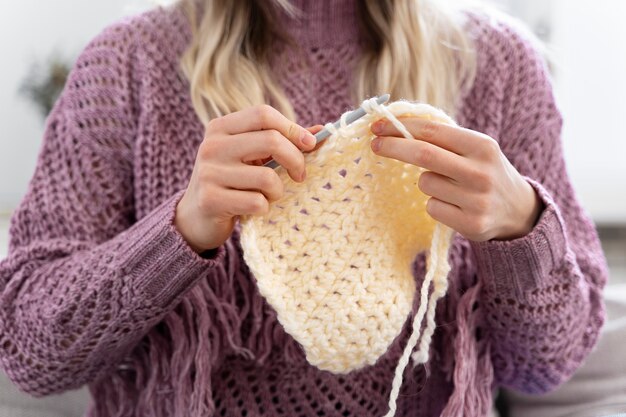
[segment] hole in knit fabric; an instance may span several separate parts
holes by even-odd
[[[345,169],[343,169],[339,171],[339,175],[345,178],[347,174],[347,170]]]

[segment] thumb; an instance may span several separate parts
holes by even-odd
[[[323,129],[323,125],[314,125],[306,128],[309,132],[315,135],[317,133]],[[325,140],[321,140],[311,151],[304,153],[307,153],[315,151],[321,147]]]
[[[318,133],[319,131],[323,129],[323,125],[317,124],[319,125],[315,125],[308,127],[304,128],[307,130],[311,133],[314,134]]]

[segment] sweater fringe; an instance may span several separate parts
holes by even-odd
[[[89,414],[122,417],[140,415],[162,417],[190,415],[212,415],[216,410],[212,390],[212,375],[226,356],[234,355],[262,366],[270,359],[293,363],[304,360],[304,353],[299,344],[286,333],[278,321],[276,314],[260,295],[242,258],[238,239],[240,231],[236,228],[231,238],[225,244],[226,254],[225,261],[207,274],[189,291],[171,313],[160,323],[148,333],[123,364],[117,368],[105,383],[92,383],[91,392],[100,408]],[[168,409],[168,398],[174,398],[173,409]]]

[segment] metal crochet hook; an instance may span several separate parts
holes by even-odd
[[[348,125],[361,118],[367,113],[361,106],[359,108],[349,113],[346,117],[346,123]],[[332,134],[328,129],[324,128],[316,134],[315,133],[316,143],[318,143],[326,138]],[[386,103],[390,98],[390,94],[385,94],[376,98],[376,102],[380,105]],[[279,165],[275,160],[271,160],[263,165],[274,169],[278,167]],[[341,125],[341,118],[333,124],[336,129],[339,129]]]

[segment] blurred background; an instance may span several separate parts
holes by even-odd
[[[620,334],[626,339],[624,319],[626,315],[626,199],[626,135],[621,123],[626,121],[626,0],[492,0],[497,6],[521,19],[547,44],[558,102],[565,119],[563,140],[569,172],[580,199],[597,224],[611,269],[610,283],[606,291],[611,319],[621,321]],[[150,0],[109,0],[105,2],[69,0],[27,0],[13,1],[3,0],[0,4],[0,50],[3,54],[0,82],[0,259],[6,255],[9,217],[24,193],[34,168],[44,128],[43,118],[62,84],[67,71],[85,44],[107,25],[121,17],[154,6]],[[0,376],[0,417],[7,416],[80,416],[85,406],[86,394],[83,390],[60,397],[35,401],[19,394]],[[593,415],[572,413],[583,408],[568,407],[558,395],[556,400],[552,397],[546,406],[542,400],[508,396],[512,403],[507,414],[515,416]],[[610,380],[609,386],[616,385],[626,394],[626,374],[624,354],[608,345],[609,352],[618,362],[613,371],[622,370],[625,376]],[[624,397],[611,397],[595,407],[600,410],[607,403],[617,405],[610,410],[626,411]],[[576,386],[574,393],[580,403],[593,405],[597,399],[580,398],[580,387]],[[596,368],[589,370],[595,390],[600,390]]]

